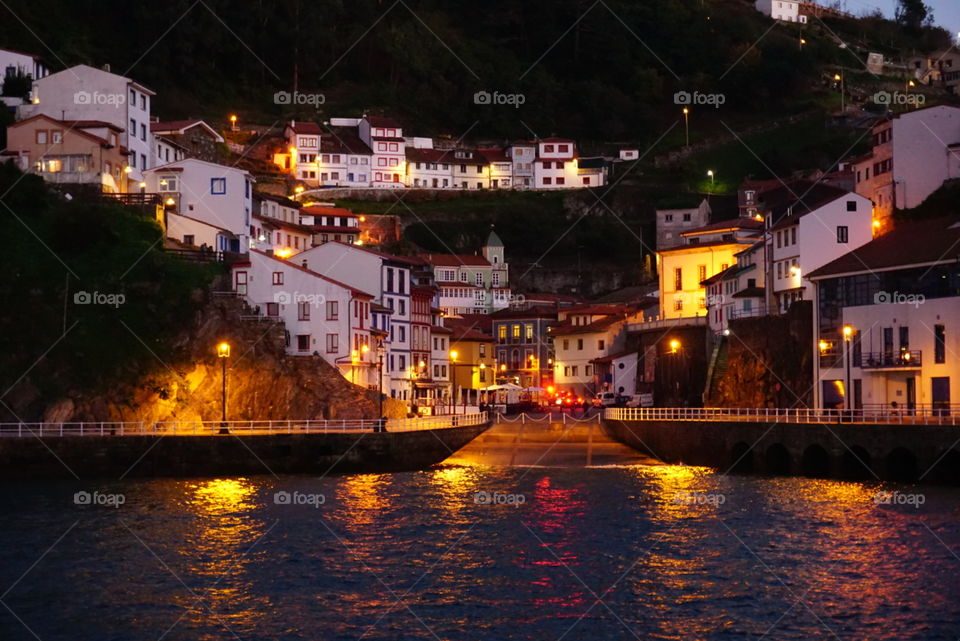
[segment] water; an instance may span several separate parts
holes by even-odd
[[[135,481],[7,483],[1,486],[4,524],[0,538],[0,639],[49,641],[198,640],[439,639],[443,640],[558,639],[957,639],[960,635],[960,490],[832,481],[721,476],[706,469],[638,463],[630,452],[618,463],[609,443],[593,442],[607,453],[594,467],[552,467],[550,455],[531,468],[489,464],[491,452],[511,440],[494,434],[437,469],[414,473],[313,478],[303,476]],[[75,492],[89,491],[92,505],[75,505]]]

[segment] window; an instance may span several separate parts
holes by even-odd
[[[795,225],[791,230],[791,244],[795,245],[797,242],[797,229],[798,229]]]
[[[306,321],[310,320],[310,307],[311,303],[307,302],[298,302],[298,320],[302,321]]]
[[[569,350],[569,341],[568,339],[564,339],[563,342],[563,350]]]
[[[565,184],[565,178],[561,177],[558,177],[556,180],[556,184],[558,185],[562,185]]]
[[[698,282],[701,282],[707,279],[707,269],[706,265],[698,265]]]
[[[665,214],[664,217],[664,222],[672,222],[673,220],[673,214]]]
[[[274,302],[270,302],[266,304],[266,313],[268,317],[275,317],[279,316],[279,303]]]
[[[578,373],[579,367],[577,366],[572,366],[571,369],[571,375],[576,378],[579,374]]]
[[[146,127],[144,123],[140,123],[140,136],[141,140],[146,141]]]
[[[500,285],[500,273],[495,271],[492,275],[492,286],[496,287]],[[496,256],[494,256],[494,263],[497,263],[498,261]]]
[[[849,212],[856,212],[857,210],[857,201],[853,200],[851,200],[846,202],[846,210]]]
[[[47,130],[38,130],[35,133],[36,144],[47,144]]]
[[[519,341],[521,337],[521,326],[518,324],[514,324],[512,327],[512,337],[515,341]]]
[[[605,348],[605,342],[603,339],[599,339],[597,344],[598,350],[603,351]]]
[[[326,349],[327,353],[335,353],[339,351],[339,334],[326,334]]]
[[[483,274],[478,272],[475,276],[475,285],[483,287]]]
[[[585,185],[590,185],[590,177],[583,177],[582,180],[582,184]]]
[[[678,298],[674,300],[674,311],[678,312],[683,310],[683,303],[682,299]]]
[[[683,287],[682,272],[682,268],[678,267],[674,269],[674,291],[682,291]]]
[[[544,177],[543,179],[544,185],[551,185],[552,183],[552,178],[550,177]]]
[[[297,347],[298,351],[303,352],[309,351],[310,347],[310,335],[297,335]]]
[[[582,337],[581,339],[577,339],[577,350],[582,351],[584,343]]]
[[[935,340],[934,347],[934,363],[941,364],[945,363],[946,344],[945,341],[945,326],[941,324],[934,325],[934,336]]]
[[[58,144],[62,143],[62,131],[58,130],[51,131],[51,139],[53,144]]]
[[[226,194],[226,178],[221,177],[219,178],[211,178],[211,193],[214,195],[221,195]]]
[[[837,226],[837,243],[843,244],[849,242],[848,238],[849,234],[849,230],[847,226]]]
[[[272,279],[272,285],[283,285],[284,280],[283,276],[284,276],[283,272],[273,272]]]
[[[502,343],[506,342],[507,334],[507,326],[503,324],[498,325],[498,342]]]
[[[529,342],[533,340],[534,334],[534,328],[533,324],[525,324],[525,340]]]
[[[683,222],[690,222],[692,218],[691,214],[689,213],[684,213],[682,218]]]

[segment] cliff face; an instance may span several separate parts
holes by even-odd
[[[715,387],[713,396],[707,399],[707,405],[717,407],[802,407],[812,404],[813,366],[810,346],[813,340],[811,303],[807,300],[794,304],[787,315],[752,318],[731,321],[727,370]]]
[[[231,420],[375,418],[378,410],[376,393],[351,384],[319,356],[293,357],[285,355],[283,325],[273,322],[242,320],[241,315],[246,311],[242,302],[232,297],[214,297],[203,307],[194,320],[177,338],[174,352],[181,355],[175,362],[157,363],[152,373],[137,380],[119,381],[111,389],[91,395],[78,390],[48,404],[43,414],[44,421],[176,421],[219,420],[221,416],[221,365],[215,353],[216,345],[223,340],[231,343],[231,355],[227,362],[227,417]],[[387,398],[385,406],[388,416],[405,415],[397,402]]]

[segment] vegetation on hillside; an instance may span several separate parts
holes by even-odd
[[[185,263],[161,252],[161,229],[156,223],[120,206],[94,201],[62,199],[37,176],[22,174],[10,163],[0,165],[0,233],[6,242],[0,258],[0,298],[9,307],[0,318],[0,401],[0,414],[10,419],[10,407],[28,405],[32,397],[50,398],[74,390],[91,390],[159,368],[176,354],[169,340],[190,323],[202,298],[196,294],[212,280],[215,267]]]
[[[745,0],[608,0],[600,4],[587,0],[491,0],[482,3],[415,0],[399,3],[369,0],[293,0],[281,3],[226,0],[131,3],[120,12],[111,4],[88,0],[12,0],[0,12],[15,14],[18,19],[0,19],[0,44],[45,55],[54,70],[75,63],[105,64],[157,90],[156,112],[166,118],[200,115],[221,123],[231,111],[239,113],[242,122],[270,123],[293,116],[315,119],[364,111],[393,113],[408,121],[410,133],[496,140],[560,133],[588,141],[654,142],[677,117],[676,91],[724,94],[722,107],[696,106],[702,120],[713,112],[734,123],[762,115],[782,116],[808,107],[825,64],[861,68],[867,47],[902,51],[922,44],[932,48],[950,40],[945,31],[915,23],[912,12],[901,24],[879,18],[775,25]],[[276,103],[275,91],[322,93],[325,100],[301,105]],[[475,93],[523,94],[523,105],[476,104]],[[850,45],[840,48],[835,33]]]

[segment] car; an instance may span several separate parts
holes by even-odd
[[[592,400],[594,407],[612,407],[618,404],[619,398],[617,394],[613,392],[600,392]]]

